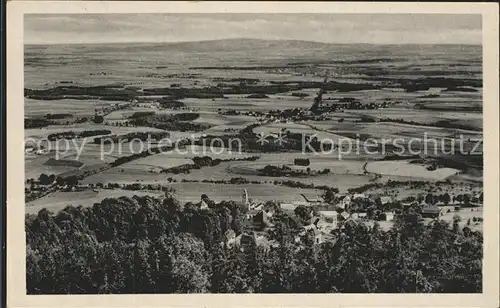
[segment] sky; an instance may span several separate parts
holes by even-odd
[[[24,17],[25,44],[64,44],[99,43],[144,42],[172,42],[210,40],[240,38],[292,40],[304,40],[328,43],[403,44],[481,44],[482,39],[481,28],[481,15],[421,14],[233,14],[221,14],[29,14]]]

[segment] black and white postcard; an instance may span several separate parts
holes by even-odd
[[[10,307],[67,306],[78,307],[313,307],[410,306],[497,307],[498,298],[498,4],[255,3],[81,2],[12,2],[8,12],[8,283]]]

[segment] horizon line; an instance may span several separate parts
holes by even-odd
[[[74,43],[70,42],[62,43],[23,43],[23,45],[35,45],[39,46],[58,45],[108,45],[131,44],[177,44],[186,43],[209,42],[239,40],[258,41],[295,42],[314,43],[328,45],[362,45],[381,46],[404,45],[451,45],[474,46],[482,46],[482,43],[445,43],[447,42],[439,43],[360,43],[325,42],[310,40],[288,39],[271,39],[249,38],[223,38],[219,39],[198,40],[176,41],[134,41],[112,42],[80,42]]]

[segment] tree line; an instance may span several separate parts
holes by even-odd
[[[27,294],[172,293],[403,293],[410,292],[477,293],[482,291],[482,233],[473,231],[467,227],[460,229],[457,220],[451,225],[439,219],[425,226],[417,213],[409,211],[399,216],[391,229],[385,232],[376,224],[372,227],[353,221],[347,221],[329,235],[333,239],[320,244],[314,244],[314,232],[301,235],[302,225],[293,213],[288,213],[275,206],[275,214],[271,217],[274,227],[266,233],[270,245],[263,245],[251,240],[244,250],[228,244],[228,233],[237,235],[251,232],[252,228],[243,206],[234,202],[209,202],[209,208],[203,209],[198,204],[188,203],[182,206],[169,191],[164,199],[142,197],[107,199],[91,207],[69,206],[55,214],[45,209],[34,215],[26,215],[27,263]]]
[[[287,165],[278,166],[270,165],[266,165],[265,167],[257,170],[260,175],[264,176],[277,177],[290,176],[294,177],[309,176],[322,175],[330,173],[330,169],[326,168],[322,170],[312,170],[309,166],[305,169],[293,169]]]
[[[95,136],[100,135],[106,135],[111,134],[111,130],[102,129],[100,130],[89,130],[78,132],[69,131],[50,134],[48,136],[48,140],[53,141],[55,141],[61,139],[68,139],[83,138]]]

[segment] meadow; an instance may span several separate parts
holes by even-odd
[[[93,191],[95,190],[88,190],[73,192],[56,192],[26,204],[26,213],[35,214],[42,209],[45,208],[51,211],[56,212],[64,208],[69,205],[89,207],[95,205],[93,204],[98,203],[107,198],[117,198],[123,196],[132,197],[136,195],[141,196],[150,195],[159,197],[164,194],[160,192],[146,191],[109,190],[104,190]]]
[[[168,130],[171,140],[196,138],[204,135],[235,135],[250,125],[259,123],[252,132],[268,135],[283,132],[314,134],[321,139],[327,138],[335,143],[360,139],[362,145],[367,138],[394,140],[399,137],[405,145],[413,138],[455,138],[462,135],[472,139],[482,139],[482,96],[481,49],[476,46],[366,46],[320,44],[306,42],[273,42],[254,40],[228,40],[230,41],[170,44],[64,45],[25,45],[25,93],[38,93],[85,93],[86,87],[103,87],[91,90],[100,97],[72,99],[50,96],[51,100],[25,98],[25,118],[43,118],[49,113],[70,113],[75,117],[88,117],[85,123],[67,125],[60,123],[42,128],[25,129],[25,138],[42,139],[53,133],[106,129],[117,135],[133,132],[159,132],[156,128],[127,126],[128,118],[136,112],[152,112],[159,114],[196,113],[200,116],[191,122],[209,127],[199,132]],[[472,168],[441,167],[433,171],[427,170],[427,165],[400,160],[381,161],[389,153],[370,154],[363,151],[342,154],[341,160],[336,152],[323,155],[296,153],[247,153],[202,151],[198,146],[181,153],[158,154],[131,161],[81,179],[81,184],[114,183],[153,183],[169,185],[176,189],[179,200],[196,201],[203,192],[219,200],[239,198],[242,188],[237,185],[198,183],[180,183],[184,180],[227,180],[236,176],[260,183],[246,185],[251,193],[265,199],[297,199],[296,190],[270,184],[276,181],[299,181],[303,183],[336,187],[342,192],[368,184],[397,180],[420,179],[432,183],[447,179],[459,187],[462,181],[481,187],[482,170],[476,165]],[[37,178],[42,173],[58,175],[69,171],[112,163],[115,159],[140,152],[140,146],[132,143],[120,147],[87,143],[78,158],[73,145],[61,157],[66,160],[78,160],[83,166],[66,165],[54,166],[47,162],[56,154],[25,154],[25,178]],[[323,100],[325,105],[354,100],[366,105],[373,103],[390,103],[387,108],[334,111],[328,112],[322,121],[306,120],[294,123],[261,123],[261,116],[219,114],[226,111],[261,112],[300,108],[309,109],[327,73],[330,79]],[[259,170],[268,165],[277,166],[285,165],[298,169],[308,168],[294,166],[293,159],[309,157],[311,170],[331,169],[329,174],[301,177],[272,177],[259,175]],[[60,208],[62,204],[76,200],[88,204],[105,195],[102,191],[95,196],[88,192],[56,193],[34,201],[26,209],[43,207]],[[195,156],[208,156],[224,159],[248,157],[254,155],[261,156],[257,161],[232,161],[182,174],[159,173],[164,169],[190,163]],[[177,109],[150,108],[143,103],[138,106],[133,101],[154,101],[166,98],[182,102],[184,107]],[[92,122],[95,109],[123,104],[125,108],[107,113],[102,124]],[[106,95],[111,93],[124,98],[115,101]],[[416,142],[417,149],[423,148],[423,142]],[[177,183],[169,183],[168,178],[176,179]],[[263,94],[260,99],[251,94]]]
[[[400,161],[387,161],[369,162],[366,167],[366,171],[373,173],[385,175],[391,175],[412,178],[416,179],[435,180],[443,180],[453,175],[457,174],[459,170],[451,168],[439,168],[435,170],[428,170],[426,165],[413,164],[408,161],[398,160]]]

